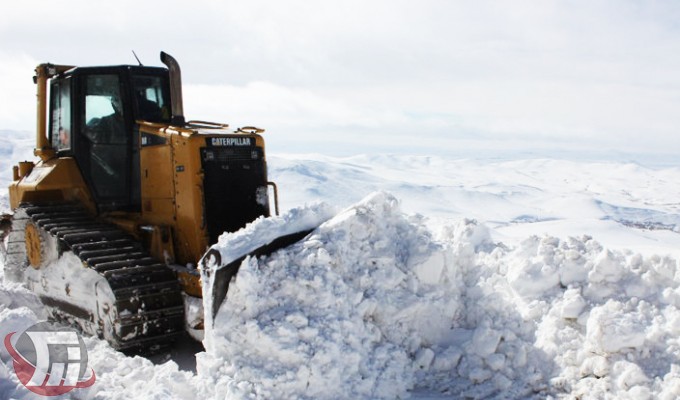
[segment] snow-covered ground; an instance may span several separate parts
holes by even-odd
[[[210,331],[205,352],[198,354],[197,371],[180,369],[176,361],[157,363],[115,352],[99,339],[86,338],[90,365],[98,375],[94,386],[69,393],[79,399],[166,398],[417,398],[591,398],[672,399],[680,397],[680,171],[678,166],[650,166],[612,159],[605,162],[540,159],[472,159],[394,155],[362,155],[344,158],[315,155],[269,155],[270,177],[279,184],[285,218],[313,214],[335,214],[302,242],[262,260],[245,260]],[[26,328],[45,316],[34,296],[13,283],[0,284],[0,335]],[[10,362],[0,364],[0,398],[32,398],[15,378]],[[6,150],[0,164],[24,154],[31,141]],[[250,233],[276,226],[275,220],[253,223]],[[238,242],[243,233],[221,238],[219,247]]]

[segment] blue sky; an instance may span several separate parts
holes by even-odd
[[[134,64],[133,48],[146,65],[161,65],[157,55],[161,49],[175,56],[182,66],[185,89],[185,112],[189,118],[227,122],[233,126],[256,125],[267,129],[271,151],[321,152],[330,154],[376,152],[435,153],[531,151],[548,154],[559,151],[675,155],[680,148],[680,3],[675,1],[417,1],[260,1],[118,1],[68,0],[57,2],[22,1],[3,6],[0,26],[0,129],[34,130],[34,88],[31,81],[32,69],[39,62],[85,65]]]

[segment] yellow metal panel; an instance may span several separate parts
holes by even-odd
[[[146,222],[156,224],[161,224],[172,225],[174,222],[175,205],[173,199],[165,199],[145,198],[142,202],[142,207],[143,217]]]
[[[173,176],[171,168],[172,164],[172,150],[169,144],[165,145],[158,145],[142,147],[140,151],[140,159],[142,187],[142,198],[152,198],[156,199],[161,198],[172,198],[173,194]]]
[[[9,188],[11,208],[16,208],[21,202],[65,201],[69,202],[78,201],[94,212],[96,209],[90,193],[73,158],[66,157],[64,158],[53,158],[47,161],[41,161],[34,167],[28,175],[12,183]]]
[[[176,207],[177,229],[177,242],[181,250],[182,256],[186,257],[183,262],[196,264],[208,246],[208,237],[205,225],[203,205],[203,189],[202,185],[203,179],[202,167],[200,157],[200,148],[205,145],[204,139],[197,135],[189,135],[185,133],[181,135],[174,135],[172,140],[173,150]]]
[[[181,265],[191,264],[196,265],[210,244],[205,219],[203,183],[204,176],[201,158],[201,148],[206,147],[206,139],[213,135],[207,134],[200,134],[191,129],[164,126],[157,124],[142,123],[140,127],[141,134],[152,135],[157,144],[140,146],[140,168],[142,187],[142,210],[141,224],[172,227],[175,261]],[[185,291],[196,296],[200,295],[198,274],[180,274],[179,278]],[[264,147],[264,139],[258,134],[240,133],[241,135],[254,138],[258,147]],[[223,134],[228,132],[220,131],[215,134]],[[166,142],[162,144],[164,138]]]

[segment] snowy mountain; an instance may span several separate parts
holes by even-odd
[[[69,393],[72,398],[310,398],[544,398],[549,396],[584,398],[677,398],[680,394],[680,201],[680,166],[657,167],[613,159],[601,162],[554,159],[475,159],[398,155],[360,155],[342,158],[310,154],[270,154],[269,177],[279,185],[284,218],[333,211],[324,224],[298,244],[263,259],[245,261],[215,321],[204,352],[197,354],[196,369],[181,370],[181,358],[152,362],[140,357],[127,357],[96,338],[86,338],[90,366],[98,375],[94,386]],[[0,284],[0,335],[20,331],[45,317],[35,297],[14,283]],[[0,130],[2,186],[10,181],[12,163],[31,158],[32,141]],[[5,356],[0,367],[0,398],[31,398],[31,394],[17,381],[11,362]],[[221,237],[219,247],[241,239],[242,232]],[[271,225],[275,218],[252,223],[251,232]]]

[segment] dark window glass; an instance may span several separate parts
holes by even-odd
[[[135,106],[136,119],[151,122],[170,122],[170,110],[168,96],[165,89],[164,80],[158,76],[150,76],[138,75],[132,77],[134,102]]]

